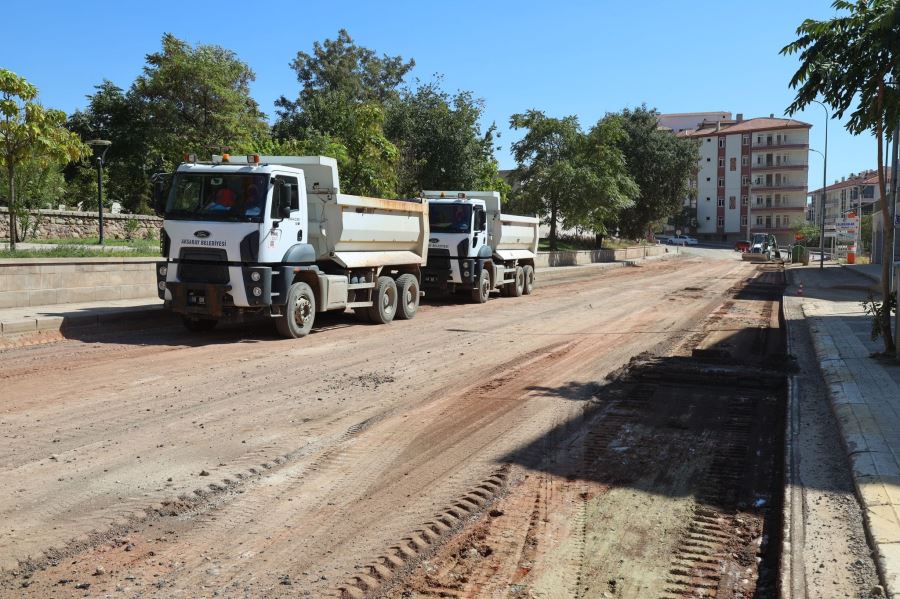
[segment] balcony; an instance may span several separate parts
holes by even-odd
[[[808,208],[805,206],[793,206],[782,204],[777,205],[773,204],[757,205],[753,204],[750,209],[754,212],[763,211],[774,211],[778,212],[785,211],[804,211]]]
[[[809,143],[799,143],[789,140],[782,139],[781,141],[774,140],[769,143],[764,140],[759,143],[753,143],[751,147],[752,151],[784,149],[805,149],[809,147]]]
[[[793,191],[802,192],[806,192],[807,188],[805,184],[788,182],[782,182],[775,182],[751,183],[751,190],[754,192],[765,192],[769,191],[774,192],[788,192]]]
[[[783,163],[779,164],[773,163],[767,163],[763,164],[751,164],[750,166],[752,171],[757,173],[762,172],[789,171],[800,171],[808,169],[808,164],[795,164]]]

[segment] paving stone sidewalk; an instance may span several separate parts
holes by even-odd
[[[900,365],[890,361],[873,358],[870,354],[881,349],[880,342],[873,342],[869,336],[871,322],[860,304],[872,282],[853,272],[836,267],[820,271],[812,268],[790,269],[791,284],[787,294],[796,296],[798,283],[804,283],[804,297],[791,297],[787,300],[800,302],[811,333],[817,356],[850,463],[858,497],[863,509],[867,531],[875,550],[875,560],[889,597],[900,597]]]

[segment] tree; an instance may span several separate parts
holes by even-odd
[[[96,92],[88,97],[87,109],[77,111],[68,118],[67,127],[85,139],[105,139],[113,141],[104,160],[104,176],[108,179],[104,183],[107,199],[118,199],[128,211],[136,213],[151,213],[149,175],[163,168],[162,162],[153,162],[151,155],[160,153],[150,151],[153,133],[149,125],[149,118],[144,104],[133,94],[125,92],[111,82],[106,80],[95,87]],[[96,173],[92,164],[85,162],[70,164],[66,169],[66,179],[73,196],[79,199],[84,207],[96,208]]]
[[[653,225],[676,215],[682,210],[684,198],[690,193],[689,179],[699,160],[698,144],[691,140],[674,136],[670,132],[658,129],[657,113],[642,106],[633,110],[625,108],[619,115],[626,135],[622,137],[619,147],[625,155],[628,171],[639,187],[639,195],[631,208],[625,210],[620,214],[619,223],[621,232],[628,237],[639,238],[651,232]]]
[[[476,189],[506,191],[505,183],[499,176],[493,155],[495,126],[489,127],[485,133],[481,132],[480,121],[484,107],[483,100],[475,99],[471,92],[461,91],[452,96],[440,88],[441,79],[437,78],[432,82],[421,84],[414,90],[408,89],[388,105],[385,134],[397,147],[400,154],[399,177],[399,189],[402,194],[411,195],[425,189]]]
[[[301,86],[297,99],[292,101],[282,96],[276,103],[278,118],[273,129],[274,136],[281,142],[295,140],[302,147],[329,147],[341,150],[338,160],[342,176],[342,189],[351,194],[389,196],[396,192],[399,151],[384,133],[387,102],[399,96],[398,88],[404,76],[414,65],[413,61],[404,62],[401,57],[378,56],[370,49],[356,45],[345,30],[340,30],[337,39],[314,43],[312,54],[299,52],[291,65]]]
[[[615,146],[623,132],[616,121],[600,122],[587,136],[581,131],[577,117],[552,118],[537,110],[531,110],[525,113],[512,115],[510,122],[513,129],[527,129],[525,136],[511,146],[518,165],[514,175],[519,185],[517,202],[530,207],[547,221],[550,227],[549,242],[551,251],[557,249],[558,227],[586,227],[598,233],[604,232],[607,220],[620,209],[629,205],[636,190],[633,182],[627,174],[622,154]]]
[[[37,102],[37,88],[13,72],[0,67],[0,156],[0,166],[5,167],[8,187],[10,248],[14,251],[17,239],[16,215],[18,210],[16,192],[16,167],[23,162],[31,160],[47,163],[76,160],[87,154],[89,150],[78,137],[65,128],[65,114],[61,111],[45,108]]]
[[[249,94],[249,84],[256,79],[254,72],[231,51],[216,45],[191,45],[167,33],[162,37],[162,51],[146,55],[147,64],[129,92],[129,100],[138,104],[130,109],[145,118],[149,163],[170,167],[178,163],[184,153],[209,154],[211,150],[221,150],[224,146],[236,153],[254,150],[260,140],[268,137],[269,131],[264,115]]]
[[[798,91],[786,112],[791,115],[804,108],[821,96],[824,102],[832,107],[835,118],[841,118],[848,110],[852,110],[845,128],[852,133],[872,132],[876,135],[880,196],[886,198],[883,150],[884,138],[891,135],[898,126],[900,115],[900,90],[896,87],[900,81],[900,3],[896,0],[836,0],[832,5],[835,10],[844,11],[840,16],[825,21],[805,20],[797,29],[798,38],[780,51],[784,55],[799,53],[800,66],[791,79],[790,86]],[[893,227],[887,226],[883,237],[882,284],[882,305],[890,305],[890,256],[892,251]],[[890,319],[890,310],[881,310],[881,324],[886,354],[895,351]],[[883,222],[890,223],[889,202],[883,201],[882,208]]]

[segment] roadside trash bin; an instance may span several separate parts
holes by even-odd
[[[791,261],[794,263],[801,263],[804,265],[809,265],[809,254],[808,249],[804,246],[799,244],[793,245],[791,256]]]

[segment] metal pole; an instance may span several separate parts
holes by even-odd
[[[822,208],[822,213],[820,233],[820,270],[824,269],[825,225],[826,198],[827,196],[827,164],[828,142],[828,120],[830,120],[830,115],[828,110],[824,103],[819,102],[826,111],[825,134],[825,145],[823,159],[823,185]]]
[[[99,244],[103,245],[104,243],[103,205],[102,206],[103,196],[103,180],[102,176],[103,162],[102,156],[98,156],[97,161],[98,185],[98,196],[99,218]]]

